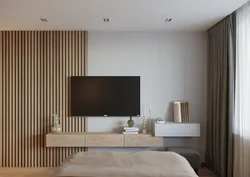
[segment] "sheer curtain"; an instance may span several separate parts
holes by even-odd
[[[236,11],[236,71],[235,75],[236,79],[235,88],[235,111],[234,130],[235,136],[234,143],[235,141],[234,148],[234,177],[250,177],[250,2],[249,2]]]

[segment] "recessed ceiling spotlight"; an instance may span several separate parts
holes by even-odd
[[[40,20],[43,22],[47,22],[49,21],[45,18],[41,17]]]
[[[165,22],[171,22],[172,20],[172,18],[167,18],[166,17]]]
[[[109,22],[109,18],[103,18],[104,23],[105,22]]]

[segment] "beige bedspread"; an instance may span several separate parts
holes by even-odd
[[[88,177],[198,177],[185,158],[175,153],[171,152],[144,151],[143,151],[138,152],[83,152],[77,153],[72,156],[65,161],[62,165],[59,170],[58,176],[70,176],[77,177],[75,176]]]

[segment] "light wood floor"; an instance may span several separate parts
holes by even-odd
[[[35,177],[54,177],[54,168],[0,168],[0,177]],[[198,176],[203,177],[216,177],[216,176],[212,174],[209,170],[205,169],[202,169],[199,171],[200,175]]]

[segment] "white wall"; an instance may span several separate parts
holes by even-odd
[[[168,33],[150,32],[146,33],[136,32],[89,32],[88,47],[88,75],[93,76],[141,76],[141,105],[147,109],[152,103],[152,115],[155,117],[161,117],[167,120],[173,120],[173,113],[171,103],[174,100],[188,100],[190,104],[190,121],[201,122],[201,138],[165,138],[163,143],[167,146],[192,146],[199,149],[204,158],[206,123],[206,102],[207,52],[206,32],[202,33]],[[116,131],[121,131],[121,127],[125,125],[128,118],[89,118],[88,125],[89,132]]]

